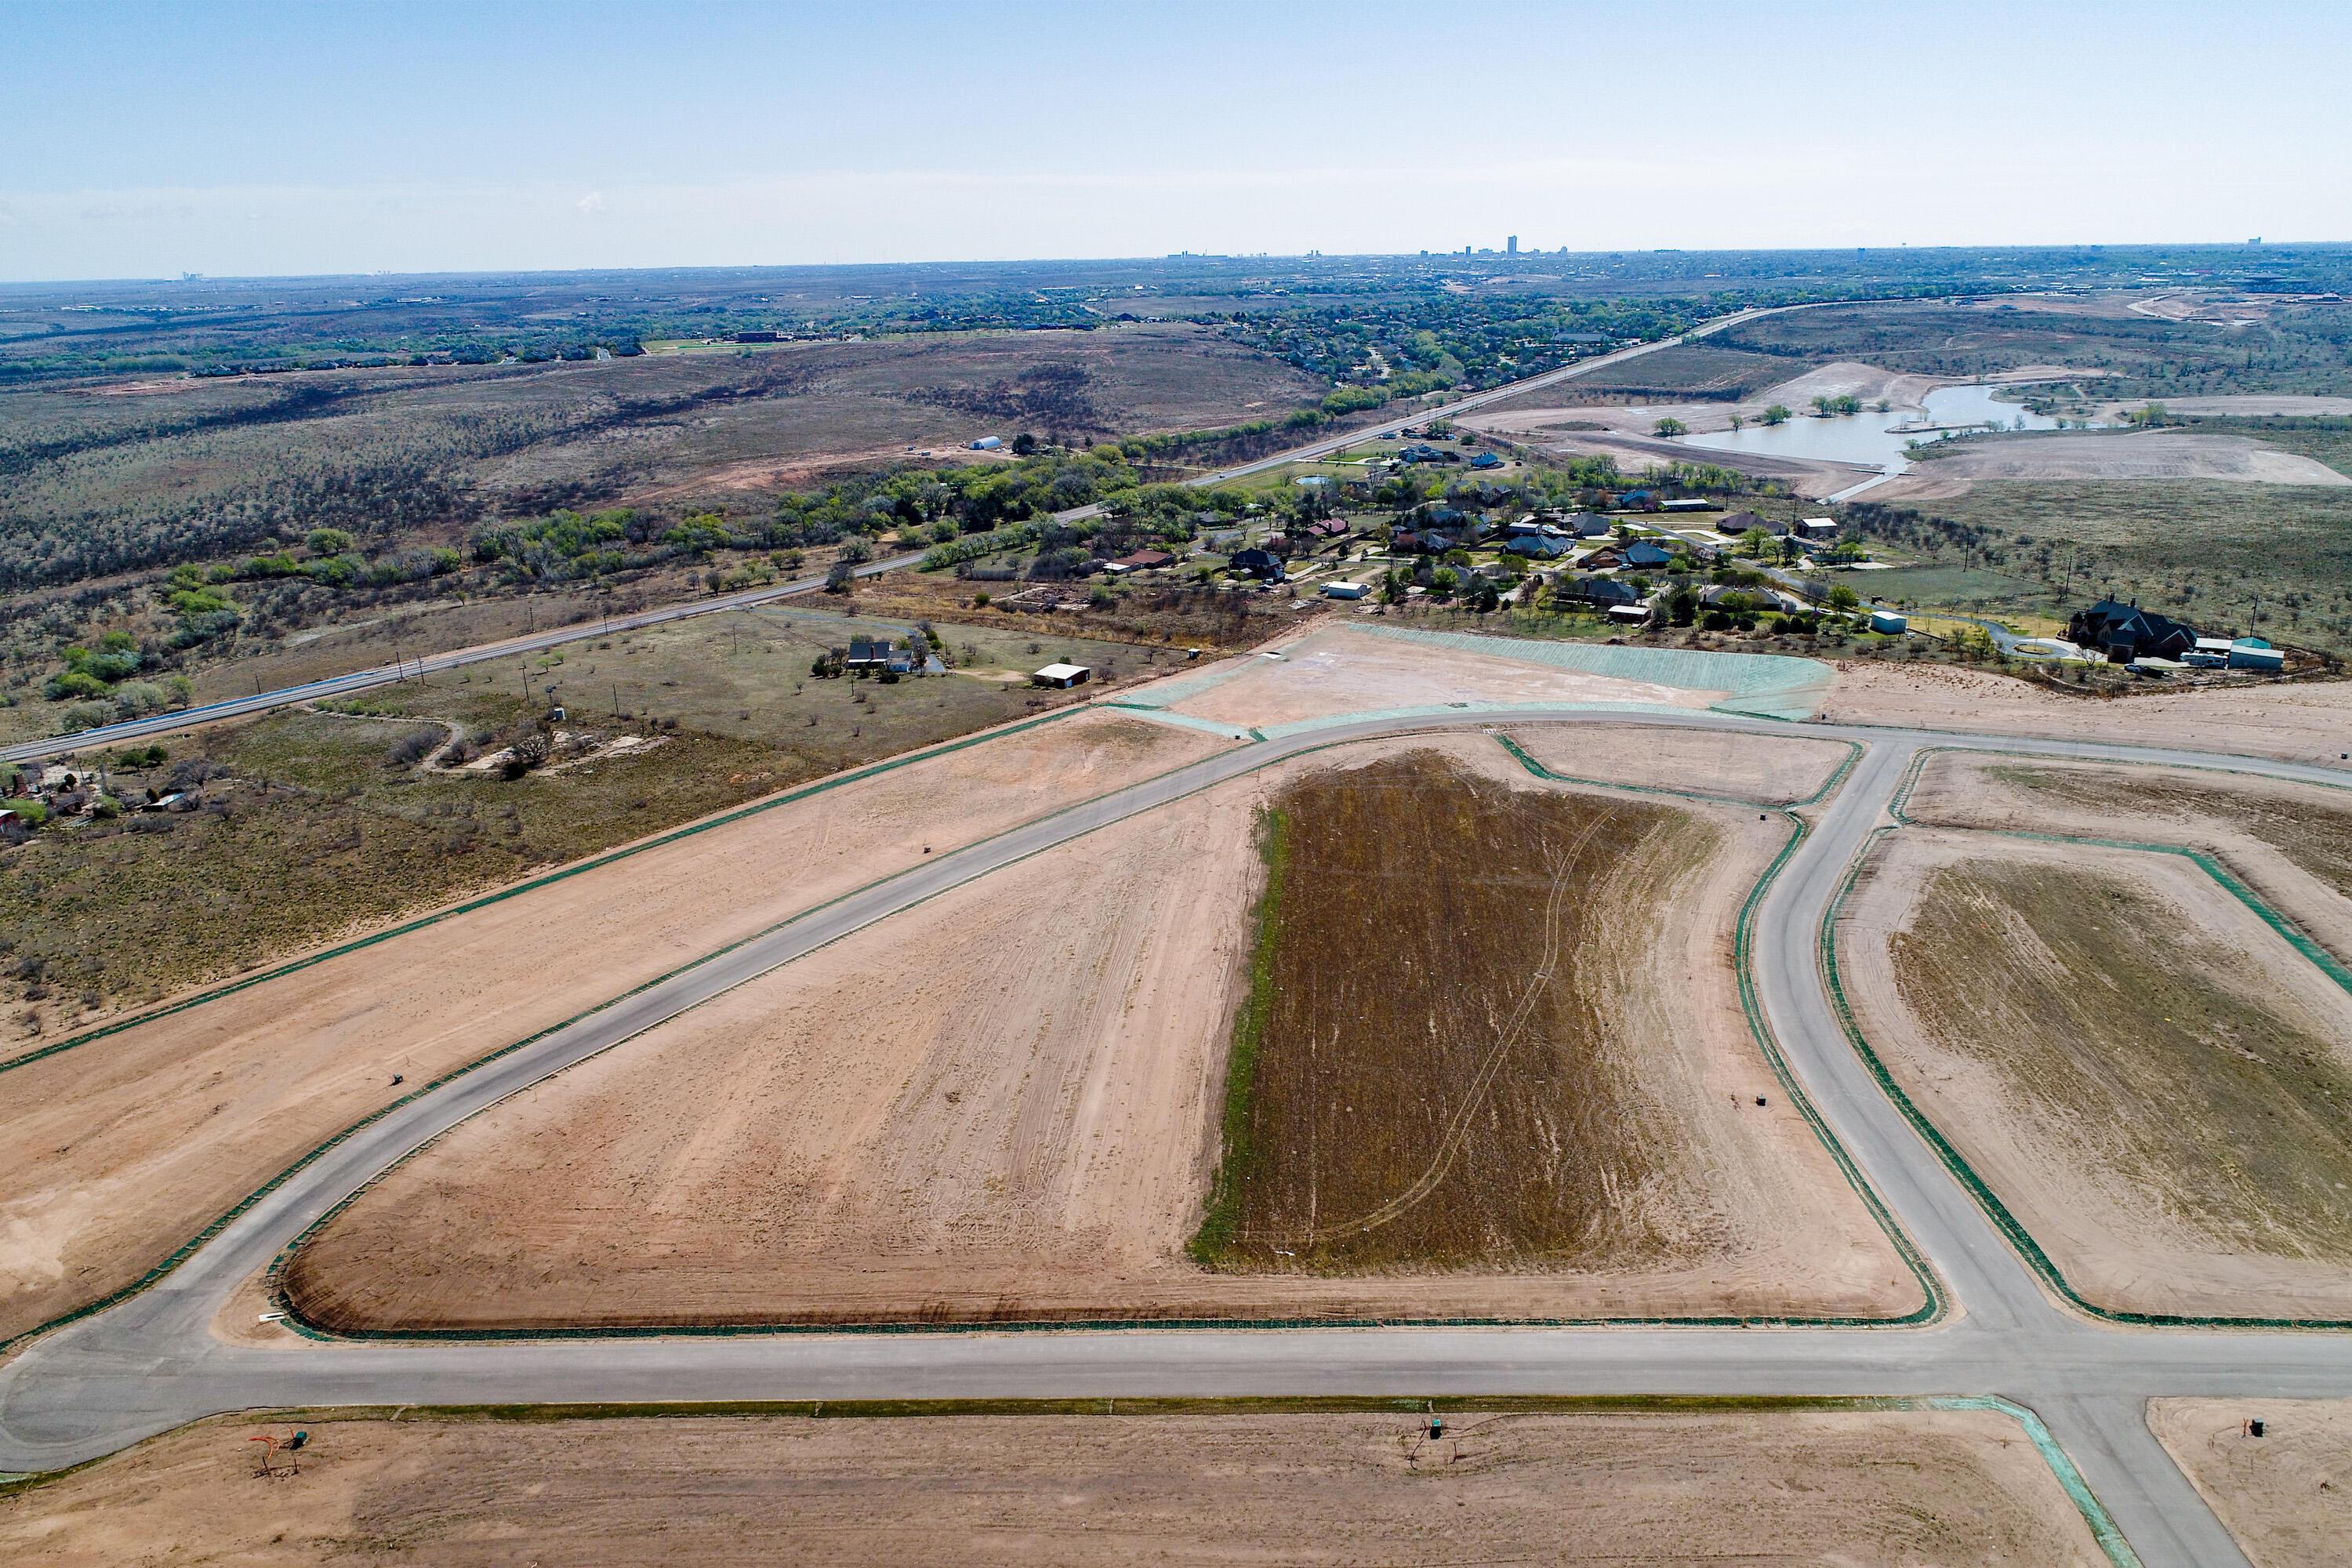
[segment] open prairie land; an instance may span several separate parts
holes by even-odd
[[[1292,411],[1322,395],[1318,382],[1273,356],[1227,342],[1210,329],[1172,323],[1075,331],[941,333],[909,339],[790,343],[711,354],[476,366],[402,367],[179,382],[159,395],[114,398],[65,386],[0,393],[1,452],[21,462],[0,510],[0,563],[50,583],[204,559],[323,524],[349,528],[374,548],[458,543],[472,520],[608,500],[765,506],[761,493],[901,460],[982,460],[963,444],[987,433],[1087,437],[1210,426]]]
[[[1432,1442],[1405,1413],[670,1417],[550,1420],[300,1418],[311,1436],[299,1479],[259,1480],[247,1450],[260,1424],[240,1417],[188,1427],[0,1504],[0,1555],[60,1568],[147,1561],[291,1565],[658,1561],[677,1565],[954,1561],[982,1565],[1359,1563],[1410,1557],[1486,1563],[1621,1560],[1738,1563],[1774,1568],[1835,1563],[1901,1563],[1908,1568],[1987,1568],[2022,1562],[2093,1568],[2105,1562],[2071,1501],[2014,1422],[1994,1412],[1823,1409],[1587,1414],[1487,1410],[1447,1410],[1449,1436]]]
[[[2345,1568],[2352,1563],[2352,1402],[2281,1399],[2167,1398],[2149,1402],[2148,1425],[2226,1526],[2255,1568]],[[2265,1435],[2256,1439],[2241,1429],[2250,1416],[2264,1420]]]
[[[298,710],[164,737],[166,762],[109,773],[117,795],[135,805],[150,791],[186,790],[202,809],[80,824],[0,853],[0,940],[12,945],[0,992],[24,1037],[54,1037],[173,994],[775,791],[1072,703],[1087,695],[1033,689],[1026,674],[1055,658],[1089,665],[1103,686],[1171,665],[1181,655],[1024,627],[936,625],[950,673],[899,682],[814,677],[812,661],[856,637],[920,637],[914,623],[779,605],[683,621],[383,688],[318,711]],[[567,749],[554,765],[511,780],[494,768],[447,765],[493,757],[552,703],[569,707],[554,730]],[[107,755],[95,750],[72,763],[86,775]]]
[[[1837,934],[1845,980],[1863,1032],[1897,1082],[1977,1171],[2087,1301],[2106,1310],[2207,1316],[2352,1317],[2352,1146],[2341,1133],[2352,1092],[2352,997],[2183,857],[1913,828],[1887,839],[1874,857]]]
[[[2209,852],[2336,956],[2352,963],[2352,793],[2249,775],[2182,769],[2120,768],[2099,764],[1947,752],[1931,758],[1921,772],[1906,809],[1917,820],[1936,826],[2028,831],[2181,846]]]
[[[1208,753],[1223,743],[1210,735],[1085,713],[975,744],[773,806],[301,967],[222,999],[160,1016],[8,1071],[0,1089],[0,1337],[128,1284],[208,1221],[321,1140],[436,1075],[537,1032],[704,954],[921,858]]]
[[[1917,1306],[1917,1287],[1748,1036],[1731,967],[1732,923],[1780,832],[1743,811],[1662,805],[1538,784],[1489,739],[1458,737],[1302,759],[1059,847],[792,963],[468,1121],[391,1173],[296,1251],[286,1286],[307,1316],[340,1329],[767,1321],[952,1321],[1144,1317],[1570,1316],[1704,1313],[1898,1315]],[[1301,996],[1328,1010],[1365,963],[1393,977],[1491,952],[1492,994],[1412,986],[1378,1005],[1395,1029],[1350,1031],[1323,1074],[1297,1072],[1298,1039],[1270,1037],[1257,1059],[1286,1083],[1229,1082],[1228,1043],[1255,966],[1251,900],[1265,875],[1252,825],[1294,789],[1361,801],[1383,824],[1425,815],[1438,840],[1409,836],[1325,896],[1383,909],[1382,889],[1430,890],[1460,927],[1420,921],[1392,945],[1338,950],[1301,980]],[[1412,1224],[1374,1228],[1380,1258],[1220,1255],[1213,1271],[1190,1254],[1234,1131],[1235,1098],[1282,1123],[1252,1146],[1282,1153],[1290,1129],[1372,1154],[1429,1122],[1507,1121],[1507,1141],[1437,1170],[1372,1173],[1332,1199],[1421,1199]],[[1473,847],[1507,836],[1515,864],[1562,881],[1563,898],[1480,900]],[[1555,1182],[1559,1141],[1572,1136],[1621,1186]],[[1590,950],[1547,975],[1544,951]]]

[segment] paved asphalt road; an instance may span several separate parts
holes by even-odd
[[[559,627],[494,643],[436,654],[315,681],[84,731],[69,736],[0,746],[0,762],[33,761],[184,729],[191,724],[239,717],[292,704],[335,697],[432,673],[694,616],[755,606],[823,588],[823,576],[810,576],[745,591]],[[1362,427],[1207,476],[1198,483],[1213,485],[1315,458],[1426,421],[1447,417],[1702,337],[1778,310],[1759,309],[1713,320],[1684,335],[1619,351],[1368,427]],[[858,576],[868,576],[914,564],[921,557],[911,552],[857,567]],[[1088,505],[1055,514],[1062,521],[1082,521],[1102,514],[1101,505]]]
[[[459,1079],[356,1133],[266,1197],[145,1293],[37,1341],[0,1369],[0,1468],[29,1470],[68,1465],[213,1412],[254,1406],[846,1397],[1114,1396],[1343,1393],[1449,1396],[1528,1393],[2000,1394],[2039,1411],[2151,1568],[2244,1564],[2236,1547],[2144,1426],[2141,1401],[2158,1394],[2352,1396],[2352,1339],[2327,1333],[2115,1331],[2055,1303],[1869,1078],[1832,1016],[1815,961],[1816,938],[1842,876],[1877,824],[1916,750],[1929,744],[2147,763],[2194,763],[2342,785],[2347,775],[2317,766],[2172,751],[1822,725],[1804,732],[1865,742],[1866,751],[1759,908],[1753,959],[1762,1005],[1794,1073],[1941,1279],[1948,1310],[1927,1329],[1084,1330],[873,1334],[800,1333],[491,1342],[229,1343],[212,1332],[236,1291],[331,1205],[430,1136],[530,1083],[772,967],[1013,860],[1308,749],[1350,740],[1492,724],[1454,714],[1379,720],[1234,749],[947,854],[793,921]],[[1787,727],[1708,712],[1666,718],[1568,710],[1509,722],[1642,722],[1783,735]]]

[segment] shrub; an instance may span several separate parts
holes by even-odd
[[[110,704],[95,701],[82,701],[67,708],[58,717],[58,733],[72,733],[100,726],[111,721],[113,711]]]
[[[112,695],[117,714],[122,719],[131,719],[160,711],[167,706],[169,700],[164,689],[155,683],[144,681],[127,681],[113,689]]]
[[[50,677],[44,686],[43,694],[49,701],[104,697],[108,689],[106,683],[95,676],[84,670],[68,670]]]
[[[350,551],[355,542],[353,536],[347,531],[336,528],[321,527],[310,531],[306,537],[306,544],[313,554],[320,556],[336,556]]]

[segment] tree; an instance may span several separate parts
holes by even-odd
[[[1475,578],[1468,600],[1469,607],[1478,614],[1491,613],[1499,606],[1500,597],[1496,585],[1492,580],[1482,575]]]
[[[1759,525],[1747,530],[1742,536],[1742,552],[1749,556],[1760,558],[1771,547],[1773,537],[1768,530]]]
[[[1654,425],[1654,434],[1661,437],[1672,438],[1687,433],[1688,426],[1683,422],[1672,416],[1661,416]]]
[[[1031,433],[1024,431],[1015,435],[1012,444],[1012,450],[1016,457],[1028,457],[1035,451],[1038,444],[1035,437]]]
[[[835,561],[828,572],[824,590],[829,594],[846,595],[852,591],[856,577],[855,567],[847,559]]]
[[[1860,602],[1858,595],[1849,586],[1839,584],[1831,589],[1828,597],[1828,604],[1834,609],[1850,612],[1856,608]]]
[[[1768,426],[1774,426],[1786,423],[1792,416],[1792,412],[1787,405],[1777,403],[1769,406],[1761,416],[1761,422]]]
[[[1735,434],[1743,428],[1745,421],[1744,416],[1737,413],[1729,415],[1729,424],[1731,429]]]
[[[1406,574],[1401,570],[1392,566],[1383,574],[1378,597],[1382,604],[1391,605],[1402,603],[1406,596]]]
[[[352,549],[354,542],[353,535],[340,529],[322,527],[310,531],[305,542],[314,554],[324,557],[341,554]]]

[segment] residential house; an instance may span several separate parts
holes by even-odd
[[[1591,576],[1562,577],[1554,588],[1555,598],[1580,601],[1599,606],[1636,605],[1642,604],[1642,596],[1633,584],[1621,579]]]
[[[1259,580],[1278,581],[1285,575],[1284,564],[1280,558],[1268,550],[1253,547],[1235,552],[1230,559],[1230,569],[1244,573]]]
[[[2138,657],[2175,658],[2196,649],[2199,635],[2194,627],[2130,604],[2103,599],[2077,612],[2069,619],[2067,638],[2083,647],[2102,649],[2112,663],[2126,663]]]

